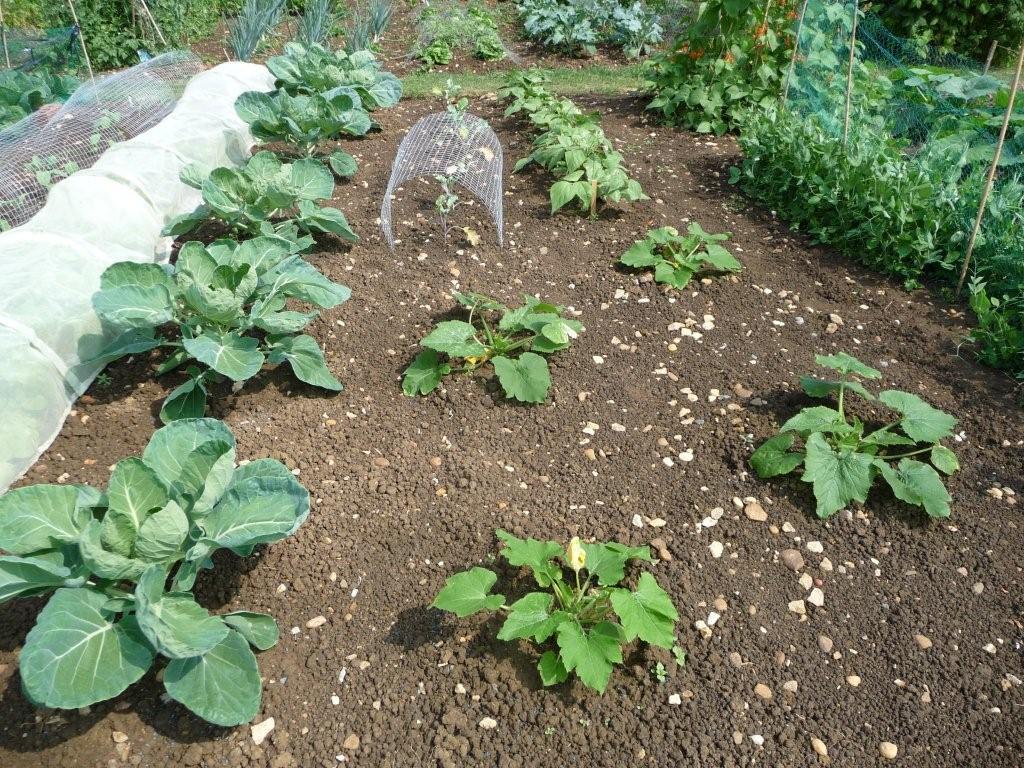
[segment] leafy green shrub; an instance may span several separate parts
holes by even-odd
[[[80,81],[69,75],[52,74],[45,72],[23,72],[16,70],[1,70],[0,75],[0,130],[22,119],[46,104],[66,101],[78,86]]]
[[[649,51],[662,40],[662,29],[655,14],[651,12],[638,0],[627,5],[611,0],[516,0],[526,36],[538,42],[545,47],[572,55],[595,55],[598,44],[612,44],[623,48],[627,55],[635,57]]]
[[[1003,0],[999,2],[978,2],[974,0],[876,0],[871,7],[896,34],[923,39],[940,48],[952,50],[984,60],[987,56],[991,42],[995,39],[1011,51],[1018,49],[1024,36],[1024,0]]]
[[[331,391],[340,391],[342,386],[326,367],[322,351],[313,337],[300,333],[318,314],[286,309],[289,298],[322,308],[333,308],[350,298],[349,288],[333,282],[300,257],[270,238],[258,237],[243,242],[221,239],[206,247],[197,241],[183,244],[173,267],[129,262],[116,263],[103,272],[100,289],[93,297],[93,306],[103,323],[118,334],[100,357],[109,360],[163,346],[174,351],[158,369],[158,376],[194,361],[202,366],[188,365],[189,379],[166,398],[159,416],[165,423],[177,419],[202,417],[205,412],[208,382],[222,375],[239,386],[256,375],[266,363],[276,364],[287,361],[298,380]],[[166,327],[174,330],[169,337],[159,333]]]
[[[190,594],[200,570],[214,568],[213,554],[223,548],[245,558],[259,545],[276,542],[293,534],[309,515],[309,495],[286,467],[273,459],[260,459],[235,469],[235,439],[224,423],[210,419],[178,421],[155,432],[141,458],[126,458],[115,465],[106,492],[84,485],[32,485],[13,490],[0,497],[0,549],[10,554],[0,557],[0,601],[54,592],[27,638],[18,661],[24,693],[36,706],[76,710],[117,696],[145,675],[159,654],[169,659],[162,677],[167,694],[204,719],[226,727],[248,722],[259,710],[262,687],[256,658],[249,646],[264,650],[276,644],[279,629],[270,615],[242,611],[211,616]]]
[[[283,142],[295,147],[297,151],[307,156],[313,155],[320,141],[343,136],[364,136],[374,124],[369,115],[360,105],[359,98],[354,90],[343,86],[324,94],[290,96],[285,90],[268,93],[252,91],[241,94],[235,102],[235,109],[240,118],[249,125],[253,137],[262,142]],[[337,149],[330,157],[331,168],[340,176],[349,177],[356,172],[356,161],[347,153]]]
[[[621,256],[619,263],[629,267],[643,269],[653,268],[656,282],[668,284],[677,289],[683,289],[697,273],[703,269],[705,264],[716,270],[727,272],[739,272],[743,266],[719,243],[728,239],[727,234],[708,234],[696,221],[688,225],[688,235],[680,235],[674,227],[663,227],[651,230],[643,240],[637,242]]]
[[[753,0],[710,0],[701,5],[698,17],[673,44],[671,51],[655,56],[649,64],[647,86],[656,95],[647,108],[657,112],[668,122],[701,132],[721,134],[738,127],[744,116],[753,108],[766,106],[777,100],[790,58],[791,42],[789,28],[792,24],[792,0],[782,0],[768,6],[767,17],[764,4]]]
[[[622,155],[615,150],[598,123],[596,114],[586,115],[570,100],[557,98],[544,87],[547,77],[536,71],[510,73],[498,97],[511,100],[505,115],[525,112],[534,126],[542,131],[535,140],[531,154],[515,163],[514,173],[535,162],[557,178],[549,192],[552,215],[569,203],[576,201],[581,209],[596,218],[598,201],[635,201],[648,199],[637,181],[629,177],[622,165]]]
[[[534,297],[524,296],[525,303],[513,310],[492,298],[479,294],[454,291],[453,295],[466,312],[467,320],[450,320],[439,323],[419,344],[426,348],[403,373],[403,391],[410,396],[429,394],[439,386],[443,377],[455,373],[472,373],[490,363],[507,398],[538,404],[546,400],[551,381],[545,356],[566,349],[583,328],[578,321],[561,317],[565,308],[543,302]],[[498,315],[497,321],[487,321]]]
[[[306,95],[321,94],[327,97],[334,90],[343,87],[352,88],[358,95],[361,107],[367,111],[394,106],[400,100],[402,92],[401,82],[390,72],[382,71],[371,51],[361,51],[351,54],[341,51],[333,52],[320,45],[308,46],[292,42],[285,45],[284,54],[270,58],[266,65],[276,79],[275,86],[291,95]]]
[[[819,517],[825,519],[854,501],[864,504],[876,477],[882,475],[898,499],[923,508],[931,518],[947,518],[950,514],[950,497],[936,468],[949,476],[960,468],[955,454],[939,442],[951,435],[956,422],[955,418],[931,406],[915,394],[896,390],[884,390],[876,398],[854,376],[869,379],[881,379],[881,373],[845,353],[833,355],[816,355],[816,363],[839,373],[838,381],[803,376],[800,383],[807,394],[816,398],[837,397],[837,407],[819,406],[805,408],[782,425],[780,434],[763,443],[751,456],[750,464],[762,479],[790,473],[803,465],[802,481],[812,483]],[[872,403],[879,403],[900,416],[870,431],[864,421],[846,413],[846,393],[852,393]],[[803,444],[803,450],[791,450],[798,438]],[[913,458],[927,453],[931,464]]]
[[[253,155],[241,169],[221,167],[208,172],[196,166],[187,166],[181,177],[183,182],[202,191],[203,203],[193,211],[174,218],[166,225],[163,234],[177,237],[191,232],[201,224],[211,219],[220,221],[235,232],[250,235],[262,234],[288,240],[295,244],[297,250],[304,250],[313,244],[312,239],[299,239],[298,233],[324,232],[334,234],[355,243],[359,238],[351,229],[343,213],[334,207],[319,207],[315,201],[332,198],[335,181],[330,170],[315,158],[304,158],[285,164],[271,152],[263,151]]]
[[[634,591],[621,586],[629,561],[653,562],[649,546],[631,547],[616,542],[587,544],[574,537],[564,551],[558,542],[519,538],[499,529],[496,534],[504,545],[500,553],[510,565],[528,568],[538,588],[507,606],[505,595],[490,593],[498,577],[493,571],[478,566],[451,576],[433,602],[433,607],[454,613],[460,618],[482,611],[503,611],[506,616],[497,638],[511,643],[521,639],[543,644],[554,638],[557,650],[546,650],[540,657],[537,670],[545,687],[564,682],[573,671],[584,684],[603,694],[615,665],[623,663],[623,646],[637,639],[672,651],[680,664],[686,655],[676,643],[675,625],[679,617],[670,597],[648,571],[641,574]],[[572,570],[572,577],[566,578],[566,569]],[[581,571],[587,575],[581,584]]]
[[[455,50],[468,49],[475,58],[485,60],[499,60],[507,55],[497,30],[497,24],[494,14],[483,4],[473,0],[466,4],[450,0],[424,6],[417,19],[419,34],[414,53],[428,68],[450,63]]]

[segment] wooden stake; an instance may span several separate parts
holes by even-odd
[[[81,47],[86,63],[90,78],[95,83],[95,76],[92,68],[90,59],[85,41],[83,32],[79,23],[73,0],[67,0],[78,35]]]
[[[1003,122],[997,142],[994,155],[970,238],[968,244],[964,262],[956,289],[956,296],[960,294],[965,280],[984,216],[990,194],[993,187],[1007,133],[1013,114],[1015,99],[1021,83],[1022,71],[1024,67],[1024,46],[1022,46],[1018,57],[1015,74],[1008,98],[1008,103]]]
[[[155,31],[161,43],[165,47],[169,46],[162,33],[160,28],[148,7],[146,0],[138,0],[144,12]]]
[[[591,219],[597,219],[598,181],[595,179],[591,181],[591,190],[590,213]]]
[[[851,114],[854,67],[856,56],[856,41],[859,11],[859,0],[853,0],[853,11],[852,26],[848,67],[844,123],[843,140],[843,146],[846,147],[848,143]]]
[[[997,40],[993,40],[991,45],[985,62],[983,74],[988,74],[990,68],[996,52],[999,46],[998,42]]]
[[[808,0],[804,0],[798,22],[794,43],[794,47],[784,86],[782,101],[784,107],[787,102],[792,78],[794,74],[804,19],[808,3]]]

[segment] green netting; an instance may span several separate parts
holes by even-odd
[[[25,71],[43,70],[54,73],[73,73],[78,71],[82,65],[79,41],[79,31],[77,27],[69,27],[46,30],[24,29],[11,28],[0,26],[0,67]]]
[[[981,63],[892,34],[875,14],[857,11],[854,0],[808,0],[799,30],[796,60],[787,81],[786,106],[840,142],[847,136],[849,147],[860,141],[884,142],[897,149],[912,167],[925,170],[945,188],[936,198],[944,210],[936,210],[936,219],[952,221],[952,227],[935,241],[935,261],[953,273],[961,264],[976,216],[985,179],[992,163],[1012,84],[1004,72],[987,72]],[[974,255],[977,273],[987,281],[991,292],[1024,298],[1024,112],[1023,94],[1017,100],[998,172]],[[858,12],[852,87],[847,89],[854,12]]]

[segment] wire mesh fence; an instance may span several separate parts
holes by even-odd
[[[936,262],[952,271],[959,268],[969,247],[990,171],[999,150],[1000,156],[974,247],[975,265],[994,292],[1024,295],[1024,130],[1024,99],[1011,108],[1013,85],[1006,73],[989,71],[989,65],[892,34],[875,14],[863,12],[857,0],[808,0],[799,21],[796,48],[785,86],[785,106],[837,141],[849,152],[862,151],[863,140],[881,142],[899,158],[908,171],[928,178],[943,189],[936,193],[935,220],[951,222],[948,229],[936,229]],[[1000,144],[1001,128],[1009,114],[1005,143]],[[877,210],[874,215],[885,218],[889,211]],[[901,221],[891,221],[893,228],[905,225]]]
[[[26,71],[33,71],[39,69],[65,73],[79,71],[82,66],[78,27],[67,27],[44,30],[13,28],[0,24],[0,66]]]
[[[102,153],[115,144],[138,135],[158,122],[171,111],[189,80],[203,69],[201,61],[192,53],[176,51],[163,54],[126,70],[82,84],[64,104],[45,105],[0,133],[0,231],[26,222],[42,207],[52,186],[73,173],[91,166]]]
[[[495,224],[498,242],[503,244],[503,152],[499,140],[486,121],[472,114],[455,115],[446,112],[430,114],[419,120],[402,140],[395,158],[382,204],[380,217],[381,227],[389,246],[393,249],[395,244],[392,222],[392,207],[396,191],[403,182],[422,176],[438,176],[449,178],[472,193],[486,208]]]

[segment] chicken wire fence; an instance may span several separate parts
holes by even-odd
[[[138,135],[164,118],[173,108],[189,80],[203,69],[201,61],[190,52],[173,51],[158,56],[123,71],[82,84],[65,103],[45,105],[0,133],[0,231],[26,222],[42,207],[53,185],[77,171],[91,166],[102,153],[115,144]]]
[[[499,244],[503,244],[503,152],[499,140],[487,122],[475,115],[445,112],[427,115],[416,123],[402,140],[394,161],[380,212],[381,229],[390,248],[394,249],[395,241],[392,220],[392,208],[396,189],[408,180],[425,176],[446,176],[468,191],[482,203],[494,222]]]
[[[855,0],[806,0],[798,28],[795,56],[785,84],[785,106],[837,140],[847,141],[851,149],[867,136],[869,145],[896,147],[912,169],[921,171],[942,187],[941,206],[952,208],[953,233],[936,244],[939,262],[953,270],[962,261],[978,212],[986,179],[992,165],[1011,90],[1010,76],[971,59],[892,34],[876,14],[860,10],[866,3]],[[1018,95],[974,253],[976,267],[995,291],[1024,296],[1024,99]],[[947,217],[948,210],[936,211],[936,219]]]

